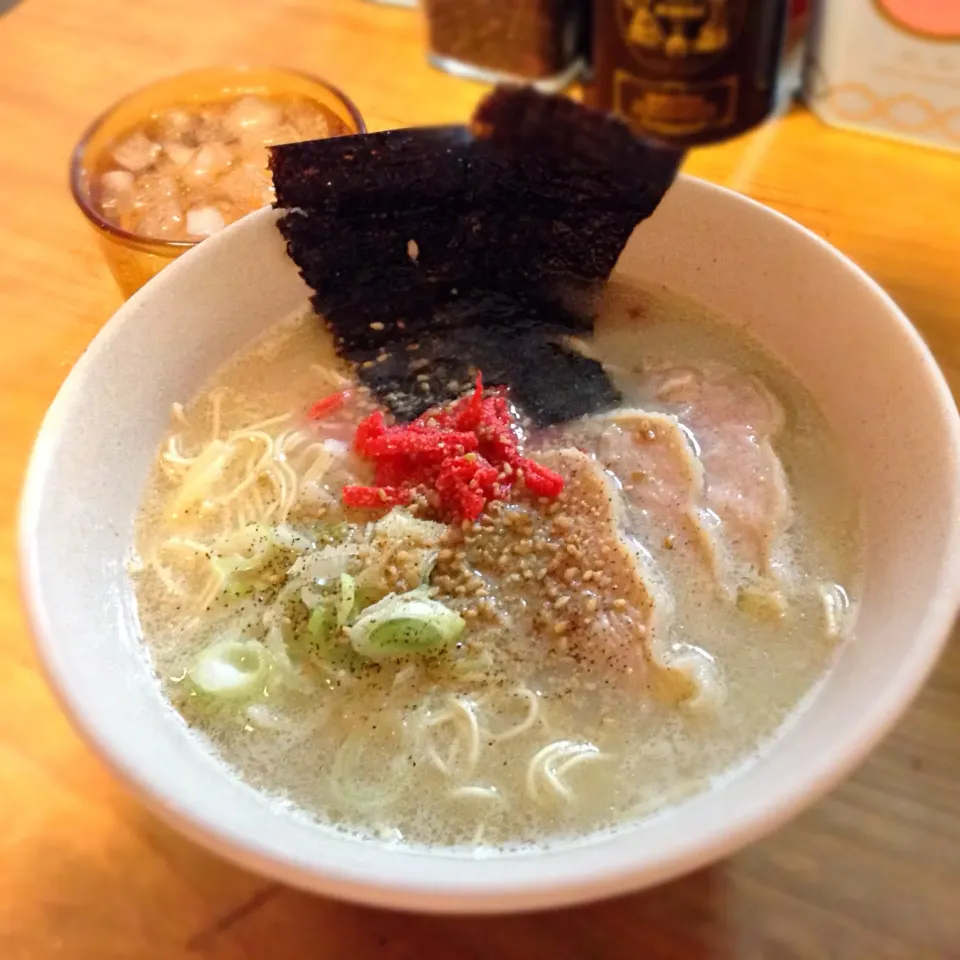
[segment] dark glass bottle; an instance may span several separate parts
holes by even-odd
[[[786,28],[791,0],[594,0],[592,32],[593,79],[587,90],[587,103],[622,115],[637,132],[683,148],[736,136],[761,122],[771,112],[783,90],[780,71],[787,33]],[[794,13],[808,4],[793,0]]]

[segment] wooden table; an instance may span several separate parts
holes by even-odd
[[[0,960],[171,960],[192,957],[226,960],[476,958],[658,960],[722,958],[960,958],[960,646],[957,636],[940,667],[898,730],[852,780],[780,833],[717,866],[648,893],[557,914],[492,920],[410,918],[320,900],[243,873],[179,838],[145,812],[82,746],[65,722],[37,670],[18,604],[13,529],[23,465],[44,411],[71,365],[121,300],[66,186],[67,156],[86,123],[120,94],[162,75],[201,65],[247,61],[294,65],[329,78],[354,97],[372,129],[464,119],[481,88],[437,73],[425,66],[419,18],[412,12],[345,0],[24,0],[0,19],[0,310],[4,347],[0,355],[0,538]],[[742,141],[696,153],[686,169],[756,197],[806,224],[854,258],[889,290],[925,334],[956,389],[960,382],[960,158],[831,130],[800,110]]]

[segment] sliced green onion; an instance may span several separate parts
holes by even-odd
[[[248,595],[256,589],[262,589],[265,584],[252,575],[262,570],[275,554],[278,546],[276,530],[265,525],[253,523],[219,538],[214,542],[211,563],[224,582],[224,594],[235,599]]]
[[[391,594],[367,609],[354,625],[345,630],[356,653],[374,660],[394,659],[410,655],[433,654],[457,640],[465,628],[465,621],[454,611],[437,601],[428,598],[424,589],[398,596]]]
[[[356,545],[342,545],[340,546],[327,546],[299,558],[288,571],[288,578],[292,580],[300,580],[322,584],[345,573],[356,561],[360,553],[360,547]]]
[[[336,607],[336,627],[338,631],[346,624],[353,609],[356,597],[356,583],[353,577],[343,572],[339,579],[339,595]]]
[[[326,641],[336,632],[336,610],[329,598],[319,604],[312,612],[308,622],[307,630],[312,638]]]
[[[354,657],[354,651],[342,636],[338,620],[339,601],[335,602],[332,598],[327,598],[312,611],[308,623],[305,641],[309,655],[316,660],[336,666],[347,666]]]
[[[408,541],[415,545],[434,546],[440,542],[446,529],[443,524],[413,517],[408,511],[400,507],[394,507],[389,513],[374,524],[375,535],[398,541]]]
[[[367,586],[357,585],[355,591],[355,597],[351,617],[348,621],[348,624],[354,623],[359,619],[363,612],[385,597],[385,592],[383,589],[368,585]]]
[[[254,592],[258,585],[252,582],[243,580],[237,577],[228,577],[224,583],[223,592],[224,596],[230,600],[239,600],[249,596]]]
[[[427,550],[423,552],[419,574],[421,584],[428,584],[431,578],[439,556],[439,550]]]
[[[222,697],[241,697],[256,693],[262,688],[269,670],[269,655],[264,645],[255,640],[235,640],[231,639],[217,642],[200,653],[187,672],[189,679],[201,692]]]

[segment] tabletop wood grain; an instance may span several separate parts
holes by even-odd
[[[104,769],[69,729],[37,670],[18,602],[14,540],[16,503],[26,457],[43,414],[67,370],[121,301],[91,235],[65,189],[68,154],[89,119],[120,95],[159,76],[210,63],[257,62],[297,66],[333,80],[355,99],[372,129],[464,119],[482,88],[434,72],[424,63],[421,25],[413,12],[351,0],[23,0],[0,18],[0,431],[0,869],[0,959],[5,960],[177,960],[188,957],[215,960],[522,958],[526,960],[776,958],[880,960],[960,957],[960,646],[956,633],[940,666],[899,728],[852,779],[785,829],[721,864],[647,893],[553,914],[493,920],[419,918],[357,908],[295,892],[240,871],[186,842],[147,814]],[[956,391],[960,378],[960,157],[830,130],[800,109],[740,142],[696,152],[687,170],[735,188],[796,218],[854,258],[888,289],[926,336]]]

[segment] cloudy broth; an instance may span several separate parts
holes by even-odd
[[[148,486],[138,524],[135,587],[143,636],[164,692],[192,729],[242,780],[323,823],[378,838],[422,845],[512,846],[574,838],[661,810],[709,786],[753,756],[822,677],[851,622],[858,581],[859,517],[839,451],[821,414],[794,376],[701,306],[674,293],[613,287],[589,351],[609,369],[631,415],[616,421],[603,417],[526,434],[527,448],[575,470],[556,505],[519,493],[510,504],[490,506],[486,521],[436,530],[400,553],[409,559],[429,552],[433,594],[463,616],[467,627],[450,655],[375,662],[302,660],[294,649],[311,613],[298,580],[285,598],[292,566],[318,550],[359,543],[349,562],[354,576],[378,542],[377,515],[344,513],[337,496],[343,482],[370,482],[369,468],[349,450],[353,430],[373,406],[357,392],[344,408],[316,423],[304,415],[317,398],[346,385],[322,326],[311,316],[284,322],[222,369],[200,395],[176,412]],[[638,635],[657,638],[662,656],[623,650],[610,635],[632,608],[608,587],[624,570],[605,569],[590,518],[580,522],[570,494],[597,482],[615,498],[616,521],[648,582],[649,619]],[[257,639],[273,652],[285,636],[295,678],[284,683],[272,667],[256,696],[219,701],[197,692],[187,673],[198,654],[225,635]],[[664,467],[701,487],[704,511],[677,513],[670,496],[644,500],[656,478],[657,446],[675,425],[702,456],[704,477],[680,460]],[[250,582],[220,584],[209,568],[226,536],[260,522],[283,533]],[[199,456],[214,437],[225,445],[221,500],[172,508]],[[718,480],[732,442],[745,443],[760,465],[744,482],[759,506],[747,519],[733,513]],[[742,392],[775,410],[768,446],[755,428],[695,406]],[[729,533],[737,522],[771,524],[753,547]],[[637,444],[643,469],[617,469],[626,462],[616,444]],[[231,473],[254,478],[238,495]],[[585,622],[594,616],[608,633],[590,633]],[[401,560],[393,576],[412,586]],[[586,647],[611,642],[609,657]],[[255,473],[270,456],[283,465]]]

